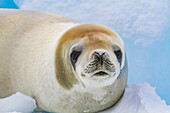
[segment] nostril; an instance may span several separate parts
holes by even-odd
[[[107,53],[105,52],[103,52],[102,55],[103,56]]]
[[[105,57],[109,55],[108,54],[106,51],[94,51],[91,55],[91,60],[97,61],[96,62],[97,64],[97,62],[102,65],[103,65],[105,60],[109,57]]]
[[[99,60],[100,58],[100,54],[97,52],[93,52],[91,55],[91,59],[94,59]]]
[[[97,52],[95,51],[92,55],[98,56],[98,57],[102,56],[106,54],[106,52]]]
[[[109,58],[109,55],[107,51],[103,49],[97,49],[93,51],[92,51],[90,55],[90,59],[93,60],[101,61],[100,60],[102,61]]]
[[[100,55],[98,51],[97,53],[96,51],[92,54],[99,55]]]

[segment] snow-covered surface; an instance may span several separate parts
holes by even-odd
[[[164,100],[161,100],[161,99],[157,94],[155,91],[155,88],[151,87],[148,83],[142,83],[144,84],[140,84],[128,85],[127,87],[124,95],[122,99],[113,107],[101,113],[170,113],[170,106],[167,106]]]
[[[9,97],[2,99],[0,99],[0,113],[7,113],[5,112],[10,113],[30,113],[36,108],[36,104],[35,100],[28,96],[24,95],[23,94],[18,92],[18,93],[15,94]]]
[[[141,84],[128,85],[125,91],[124,95],[120,101],[113,107],[109,109],[102,112],[100,113],[170,113],[170,106],[167,106],[164,100],[161,100],[161,99],[157,94],[155,91],[155,88],[151,87],[149,84],[145,83]],[[0,113],[10,112],[11,113],[21,113],[19,112],[26,113],[30,113],[36,108],[35,101],[30,97],[24,95],[20,93],[17,93],[9,97],[2,99],[0,99]]]

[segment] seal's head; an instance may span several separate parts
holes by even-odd
[[[55,62],[56,76],[58,81],[64,88],[68,89],[72,88],[74,84],[81,84],[85,87],[98,87],[105,86],[113,84],[116,79],[119,75],[122,68],[124,64],[124,56],[125,58],[124,52],[123,43],[120,37],[114,32],[108,28],[102,26],[91,24],[88,24],[84,25],[80,25],[73,28],[64,33],[59,41],[58,46],[56,52]]]

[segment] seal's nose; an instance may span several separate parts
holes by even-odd
[[[107,51],[103,50],[97,50],[93,51],[93,53],[91,54],[91,58],[95,60],[96,60],[102,64],[100,65],[103,65],[103,61],[107,59],[109,55],[108,55]]]

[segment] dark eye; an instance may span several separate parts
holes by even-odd
[[[115,53],[115,54],[118,60],[118,61],[120,64],[121,65],[122,56],[122,52],[119,50],[113,52]]]
[[[75,64],[77,61],[77,60],[81,53],[81,51],[72,51],[72,52],[70,56],[71,62],[73,66],[74,70],[75,68]]]

